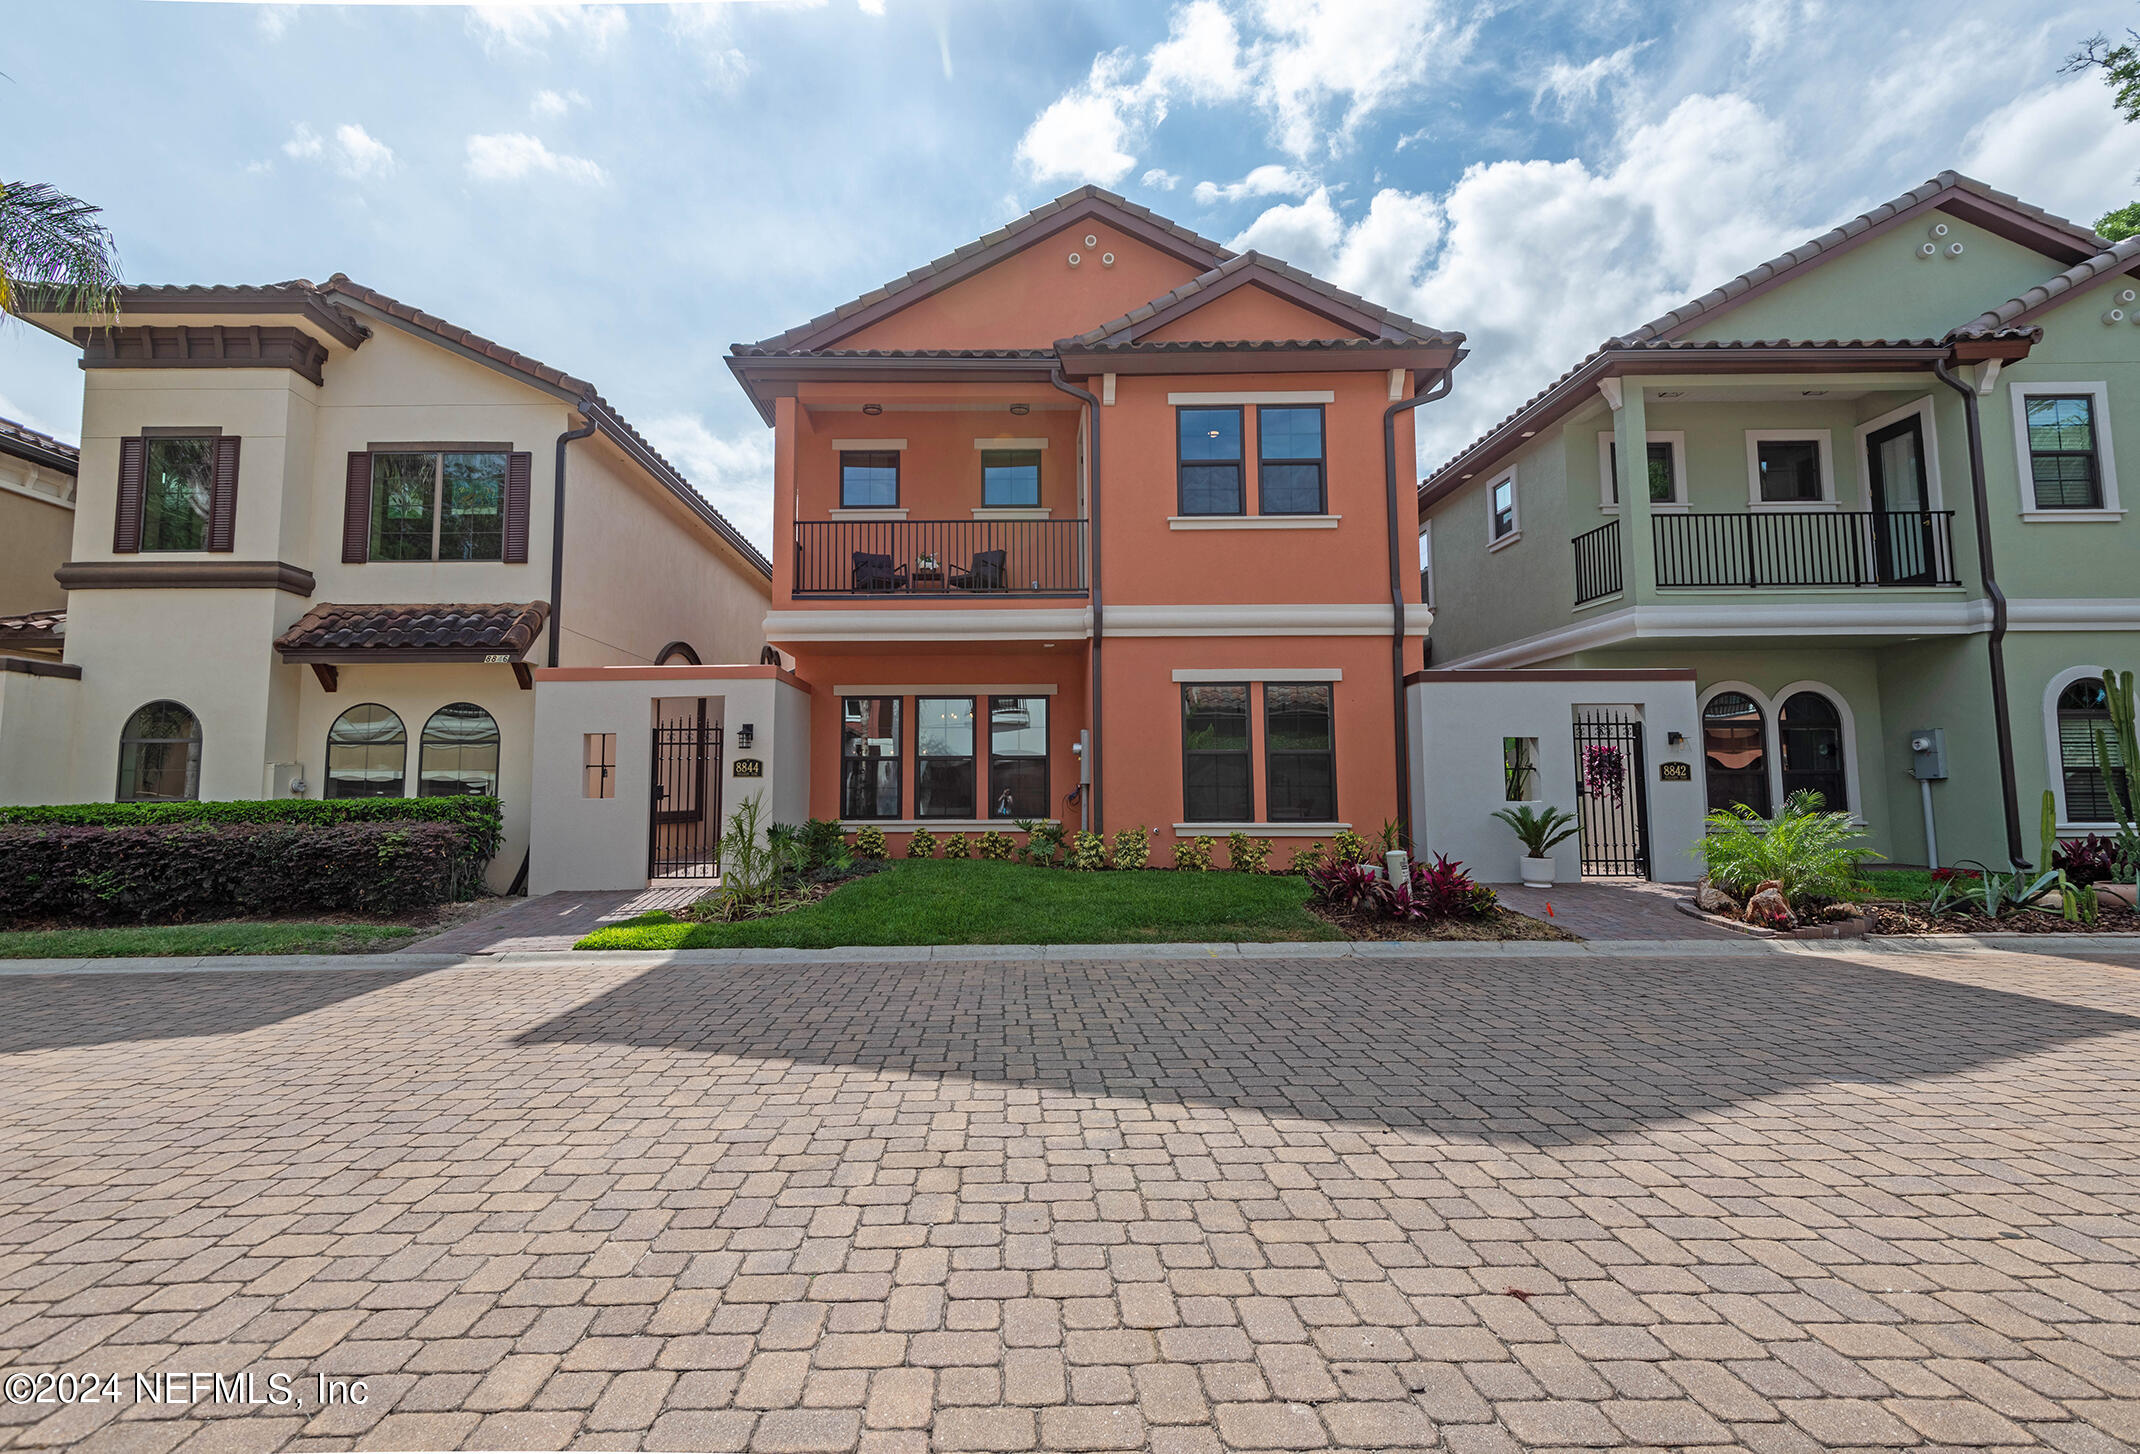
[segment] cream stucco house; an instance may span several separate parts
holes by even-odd
[[[64,609],[64,595],[53,573],[68,557],[73,530],[78,450],[72,445],[11,420],[0,418],[0,651],[57,655],[58,634],[53,618]]]
[[[30,313],[30,321],[81,346],[85,381],[80,480],[69,553],[56,578],[65,593],[62,660],[16,658],[0,676],[0,802],[497,792],[507,839],[492,869],[493,887],[507,887],[524,864],[531,791],[534,669],[760,660],[770,564],[586,382],[336,275],[323,284],[127,288],[117,328],[85,327],[68,315]]]

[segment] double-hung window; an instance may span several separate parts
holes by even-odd
[[[1039,820],[1049,816],[1050,799],[1048,775],[1048,697],[997,696],[989,698],[989,759],[988,768],[989,818]]]
[[[1037,450],[986,450],[981,452],[983,479],[983,508],[1039,507],[1040,502],[1041,452]]]
[[[842,508],[893,508],[899,505],[900,455],[897,450],[847,450],[840,453],[841,484],[840,503]]]
[[[1232,407],[1183,407],[1178,410],[1178,506],[1181,516],[1245,514],[1242,437],[1242,408]]]
[[[2025,404],[2028,462],[2035,510],[2097,510],[2105,507],[2095,397],[2090,394],[2028,395]]]
[[[1182,686],[1184,773],[1184,822],[1244,822],[1253,820],[1253,795],[1250,744],[1249,687],[1245,684],[1194,683]]]
[[[146,461],[140,549],[144,551],[201,551],[207,548],[215,440],[208,437],[149,437],[144,444]]]
[[[370,559],[377,561],[501,561],[504,557],[508,456],[503,452],[444,451],[380,452],[372,455]]]
[[[1515,476],[1511,474],[1498,479],[1489,489],[1489,547],[1515,538],[1519,528]]]
[[[847,697],[842,699],[840,815],[847,820],[890,820],[900,818],[901,788],[900,699],[896,697]]]
[[[916,818],[974,819],[976,813],[975,699],[971,697],[946,698],[918,697],[916,703]]]
[[[1260,514],[1325,514],[1326,501],[1323,414],[1320,405],[1258,407],[1257,418],[1259,449],[1258,490]]]
[[[1265,685],[1265,739],[1268,818],[1274,822],[1327,822],[1335,820],[1333,689],[1326,683],[1271,683]]]

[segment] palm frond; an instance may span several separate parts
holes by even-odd
[[[76,313],[107,322],[116,318],[121,278],[116,244],[97,207],[66,194],[46,183],[0,182],[0,313],[17,313],[31,308]]]

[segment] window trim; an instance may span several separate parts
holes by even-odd
[[[1233,519],[1248,516],[1249,479],[1247,457],[1247,404],[1181,404],[1175,406],[1176,422],[1174,433],[1176,445],[1176,510],[1174,519]],[[1183,457],[1181,447],[1182,415],[1190,411],[1231,411],[1237,418],[1238,452],[1232,462],[1237,472],[1238,505],[1234,510],[1214,512],[1187,512],[1185,505],[1183,472],[1188,465],[1208,466],[1226,462],[1219,460],[1186,461]]]
[[[873,691],[864,693],[838,693],[841,738],[837,758],[840,764],[840,780],[834,788],[838,798],[835,805],[842,822],[902,822],[906,788],[904,767],[906,755],[904,693]],[[889,758],[863,758],[847,753],[845,704],[849,700],[872,701],[890,701],[893,705],[893,729],[894,749]],[[851,760],[882,762],[889,760],[894,766],[894,809],[891,813],[856,816],[845,813],[845,762]]]
[[[491,798],[501,799],[504,763],[503,732],[495,712],[483,704],[460,698],[443,704],[430,712],[418,737],[417,771],[415,777],[416,797],[426,796],[424,785],[427,775],[423,758],[430,745],[429,740],[431,724],[453,707],[470,707],[484,714],[496,736],[493,744],[492,785]],[[459,796],[476,796],[470,793]]]
[[[200,801],[200,782],[204,750],[205,730],[199,713],[177,698],[158,697],[142,703],[128,713],[120,727],[114,802],[153,802]],[[166,744],[186,741],[191,746],[188,769],[188,795],[181,798],[126,796],[123,790],[126,780],[126,757],[129,744]],[[143,710],[165,702],[187,713],[193,724],[193,732],[187,739],[128,737],[128,728]]]
[[[1842,738],[1845,789],[1850,801],[1847,811],[1853,822],[1864,824],[1860,763],[1862,755],[1854,712],[1846,695],[1828,683],[1810,678],[1790,682],[1769,694],[1742,680],[1719,681],[1698,692],[1696,720],[1698,735],[1709,703],[1715,696],[1732,691],[1750,698],[1763,713],[1763,748],[1772,812],[1781,810],[1783,800],[1780,712],[1783,703],[1800,692],[1812,692],[1826,698],[1837,710]],[[1697,753],[1705,751],[1698,736],[1696,744]],[[1704,776],[1704,814],[1708,811]]]
[[[1029,511],[1040,510],[1045,496],[1045,454],[1043,450],[1011,447],[978,449],[981,474],[981,499],[977,510],[990,511]],[[991,455],[1031,455],[1034,474],[1034,494],[1030,504],[1023,503],[1005,504],[991,502],[988,498],[988,474]]]
[[[890,510],[902,508],[903,490],[903,449],[883,449],[841,448],[837,453],[838,510]],[[891,455],[894,492],[890,504],[849,504],[846,491],[846,472],[849,456],[862,454]],[[871,469],[878,466],[864,466]]]
[[[2119,500],[2115,467],[2115,452],[2110,423],[2109,392],[2107,381],[2071,383],[2016,381],[2009,385],[2015,442],[2021,519],[2030,523],[2088,523],[2120,520],[2126,514]],[[2096,460],[2101,499],[2100,507],[2079,510],[2040,506],[2036,503],[2034,478],[2026,424],[2026,407],[2029,397],[2082,396],[2090,397]]]
[[[983,779],[980,735],[979,698],[971,694],[932,691],[914,696],[914,723],[912,757],[915,764],[914,783],[914,821],[970,821],[981,816],[982,800],[985,790]],[[921,768],[925,761],[958,762],[967,761],[972,773],[973,801],[965,813],[924,813],[921,804],[922,791]],[[927,701],[962,702],[967,703],[970,728],[973,738],[964,757],[953,754],[924,755],[922,751],[923,725],[921,707]]]
[[[1265,816],[1271,822],[1322,822],[1338,820],[1338,776],[1336,770],[1336,745],[1338,740],[1335,683],[1325,680],[1287,680],[1269,679],[1262,683],[1263,752]],[[1329,706],[1329,746],[1319,754],[1288,749],[1288,755],[1296,757],[1323,756],[1328,762],[1331,813],[1323,817],[1279,818],[1272,803],[1273,749],[1271,745],[1270,712],[1270,688],[1281,686],[1318,688],[1325,693]]]
[[[1258,403],[1256,407],[1256,515],[1280,518],[1323,517],[1328,516],[1328,465],[1327,406],[1321,403],[1305,404]],[[1264,453],[1263,413],[1267,410],[1297,411],[1310,409],[1316,413],[1321,451],[1314,459],[1298,458],[1269,458]],[[1267,508],[1264,501],[1263,470],[1266,465],[1299,466],[1313,463],[1317,472],[1317,502],[1313,510],[1274,510]]]
[[[150,555],[204,554],[209,552],[215,514],[214,498],[216,465],[216,443],[223,433],[218,428],[167,428],[142,431],[142,480],[139,537],[134,553]],[[200,542],[194,545],[170,546],[150,544],[150,500],[152,495],[153,457],[156,446],[175,443],[201,443],[207,445],[206,464],[206,493],[200,519]]]
[[[1052,739],[1053,730],[1052,695],[1036,693],[1014,692],[1001,694],[991,693],[980,699],[986,702],[988,729],[987,754],[988,772],[985,784],[977,783],[977,790],[987,801],[976,806],[982,807],[981,817],[994,821],[1015,821],[1015,814],[998,818],[994,810],[994,775],[996,754],[993,741],[995,703],[999,700],[1039,700],[1043,705],[1043,747],[1039,754],[1002,754],[1005,758],[1020,761],[1039,760],[1042,773],[1042,792],[1044,808],[1053,806]]]
[[[1177,729],[1180,745],[1183,821],[1200,822],[1190,817],[1187,797],[1191,749],[1188,743],[1187,728],[1187,697],[1190,689],[1201,686],[1239,686],[1244,696],[1244,728],[1247,739],[1239,753],[1248,768],[1248,812],[1239,819],[1230,818],[1209,820],[1213,822],[1256,821],[1255,748],[1256,697],[1251,680],[1236,678],[1221,682],[1186,682],[1177,684]],[[1231,749],[1223,753],[1213,749],[1194,749],[1193,751],[1213,756],[1232,755]]]
[[[1645,445],[1664,443],[1670,445],[1674,485],[1674,498],[1667,502],[1651,501],[1651,510],[1685,511],[1690,508],[1686,462],[1686,437],[1684,431],[1646,431]],[[1616,434],[1610,430],[1597,431],[1599,474],[1599,510],[1604,515],[1619,514],[1619,504],[1614,496],[1615,478],[1612,466]]]
[[[1854,718],[1846,698],[1822,682],[1802,681],[1788,684],[1772,695],[1775,706],[1769,729],[1774,738],[1773,768],[1775,797],[1779,810],[1789,795],[1783,779],[1785,770],[1782,749],[1784,725],[1780,715],[1792,699],[1800,695],[1811,695],[1826,701],[1837,714],[1838,747],[1842,757],[1843,792],[1847,800],[1843,805],[1827,804],[1828,810],[1844,812],[1856,821],[1862,822],[1858,777]]]
[[[409,741],[405,718],[385,703],[374,700],[357,703],[337,713],[329,725],[323,741],[323,756],[320,783],[321,800],[338,799],[330,791],[334,782],[333,765],[334,732],[345,717],[365,707],[375,707],[393,717],[401,733],[401,751],[400,792],[365,796],[409,797],[410,776],[408,771]]]
[[[1485,488],[1484,495],[1486,506],[1487,548],[1490,553],[1513,544],[1521,538],[1520,505],[1520,489],[1517,469],[1512,466],[1493,477]],[[1510,500],[1510,529],[1504,534],[1496,535],[1494,494],[1504,482],[1509,486]]]
[[[1769,428],[1744,430],[1748,480],[1748,509],[1767,511],[1832,511],[1839,508],[1832,445],[1832,430],[1827,428]],[[1821,493],[1820,499],[1811,501],[1766,501],[1762,499],[1759,460],[1759,444],[1770,443],[1811,442],[1816,444]]]
[[[2058,719],[2058,699],[2065,689],[2079,681],[2088,679],[2107,680],[2108,669],[2100,665],[2081,665],[2067,668],[2053,676],[2046,685],[2042,700],[2043,737],[2048,786],[2053,795],[2055,830],[2059,832],[2100,832],[2106,828],[2115,828],[2115,822],[2074,819],[2067,803]]]

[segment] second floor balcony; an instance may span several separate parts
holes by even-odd
[[[1821,509],[1726,512],[1661,511],[1652,516],[1651,543],[1659,589],[1732,590],[1775,588],[1941,587],[1959,585],[1952,542],[1953,510],[1874,511]],[[1573,540],[1576,605],[1608,597],[1622,589],[1622,522],[1614,520]]]
[[[1087,596],[1087,520],[1074,519],[799,520],[794,527],[794,598],[873,598],[898,600],[1081,597]]]

